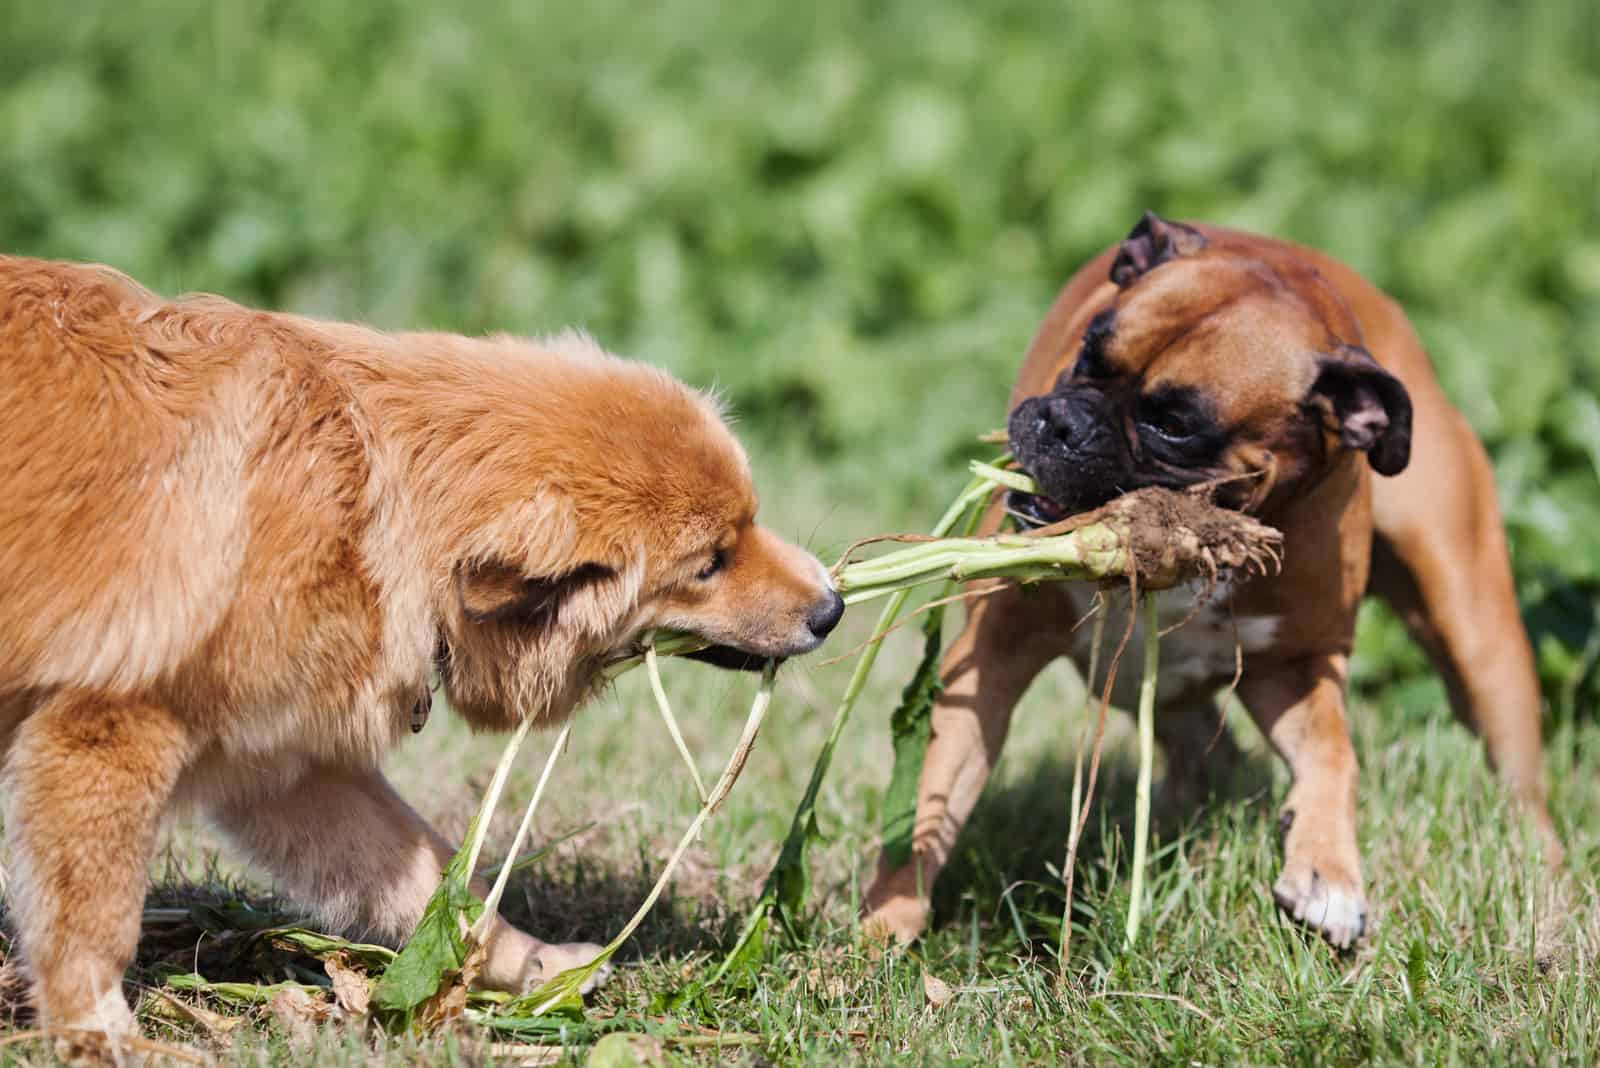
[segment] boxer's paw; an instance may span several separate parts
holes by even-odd
[[[1349,949],[1365,932],[1368,924],[1368,907],[1360,889],[1343,881],[1335,881],[1313,867],[1308,871],[1285,871],[1274,886],[1274,897],[1279,907],[1297,921],[1317,931],[1332,945],[1341,950]]]
[[[601,952],[604,947],[593,943],[541,944],[530,952],[525,969],[523,987],[525,991],[533,989],[564,971],[585,965]],[[579,993],[586,995],[606,983],[614,972],[612,966],[608,961],[590,975],[579,988]]]
[[[1339,833],[1335,828],[1316,828],[1296,824],[1293,809],[1286,809],[1282,821],[1285,837],[1285,863],[1273,890],[1277,905],[1293,919],[1320,933],[1330,944],[1341,950],[1348,949],[1361,937],[1368,927],[1368,909],[1362,886],[1359,861],[1352,835]],[[1334,844],[1344,842],[1344,849]]]

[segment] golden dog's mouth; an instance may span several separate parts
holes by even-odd
[[[728,670],[747,671],[760,671],[771,658],[724,645],[710,645],[705,648],[684,654],[686,658],[695,660]]]
[[[770,659],[781,661],[786,658],[753,652],[722,644],[688,633],[656,630],[643,632],[611,649],[599,659],[601,673],[612,674],[638,662],[653,642],[660,654],[707,663],[723,669],[742,671],[760,671]]]

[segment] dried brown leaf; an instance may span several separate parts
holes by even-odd
[[[157,1011],[175,1018],[197,1024],[213,1039],[221,1040],[225,1046],[231,1043],[231,1033],[247,1020],[242,1016],[227,1016],[185,1001],[162,989],[152,988],[147,993],[159,1003]]]
[[[332,982],[334,999],[341,1012],[348,1018],[359,1019],[367,1017],[371,993],[371,983],[365,972],[352,966],[344,953],[329,955],[324,962],[324,969]]]
[[[949,1002],[954,998],[955,994],[951,987],[940,979],[925,970],[922,973],[922,980],[925,997],[930,1007],[936,1010]]]
[[[465,1012],[468,991],[479,973],[486,958],[486,948],[481,944],[473,944],[469,950],[461,970],[443,975],[437,992],[418,1007],[417,1019],[423,1032],[431,1032],[459,1020]]]

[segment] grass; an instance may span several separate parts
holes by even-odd
[[[1600,825],[1600,402],[1600,206],[1594,148],[1600,138],[1600,9],[1585,0],[1437,0],[1345,10],[1301,0],[1034,3],[728,4],[432,5],[89,0],[71,9],[0,0],[0,249],[109,262],[168,292],[198,287],[257,302],[390,325],[539,331],[582,322],[607,344],[724,390],[753,454],[767,521],[828,557],[861,534],[925,527],[963,478],[975,434],[1000,424],[1015,364],[1056,286],[1146,209],[1274,231],[1341,255],[1405,302],[1454,397],[1490,445],[1546,696],[1554,812],[1571,854],[1562,876],[1544,877],[1515,838],[1475,742],[1447,716],[1441,687],[1387,612],[1365,611],[1353,668],[1366,875],[1380,927],[1353,957],[1339,958],[1279,920],[1270,899],[1283,771],[1235,715],[1250,756],[1223,799],[1196,813],[1157,808],[1149,913],[1137,954],[1121,956],[1133,798],[1131,725],[1115,720],[1107,786],[1083,847],[1068,981],[1054,981],[1077,684],[1062,667],[1025,700],[999,772],[937,893],[939,924],[911,955],[875,958],[853,939],[854,903],[872,869],[890,755],[887,714],[918,653],[912,628],[891,638],[821,795],[814,944],[780,954],[745,987],[719,990],[681,1018],[762,1039],[727,1059],[758,1063],[1580,1063],[1596,1060],[1600,865],[1589,829]],[[587,827],[511,883],[507,911],[546,938],[606,941],[640,902],[696,803],[636,677],[585,711],[536,824],[536,844]],[[638,1012],[725,945],[770,864],[849,671],[814,662],[789,668],[745,776],[592,1005],[595,1014]],[[402,791],[451,835],[463,832],[499,747],[438,716],[393,761]],[[270,1026],[235,1033],[227,1064],[490,1061],[471,1033],[417,1044],[326,1030],[309,1051]],[[154,901],[266,895],[202,827],[175,824],[164,843]],[[691,748],[709,768],[731,747],[752,682],[672,664],[666,675]],[[852,611],[831,649],[866,638],[872,612]],[[957,991],[940,1009],[926,1004],[924,972]],[[40,1058],[38,1047],[11,1045],[0,1062]],[[527,769],[513,778],[513,804],[532,788]],[[495,826],[490,858],[508,845],[510,826]]]
[[[1600,1028],[1595,963],[1600,950],[1599,856],[1583,830],[1600,818],[1600,731],[1563,729],[1553,741],[1554,810],[1571,854],[1566,872],[1551,880],[1516,834],[1476,745],[1458,725],[1357,707],[1353,723],[1363,771],[1360,832],[1378,930],[1355,954],[1342,958],[1278,918],[1269,892],[1278,861],[1275,810],[1287,780],[1242,715],[1229,720],[1247,755],[1216,803],[1201,812],[1172,812],[1157,799],[1149,916],[1136,954],[1122,954],[1128,887],[1126,849],[1133,808],[1133,731],[1127,716],[1112,720],[1103,798],[1081,852],[1069,982],[1059,987],[1054,953],[1062,904],[1056,875],[1067,833],[1076,683],[1063,665],[1026,699],[996,778],[936,892],[939,924],[911,954],[881,957],[855,938],[851,919],[873,863],[889,746],[883,719],[864,714],[849,727],[824,795],[813,945],[781,952],[749,982],[716,989],[678,1021],[763,1038],[761,1050],[725,1054],[751,1064],[1323,1063],[1588,1063]],[[638,904],[697,803],[686,774],[662,775],[670,744],[649,710],[643,679],[627,679],[581,718],[537,825],[543,839],[595,823],[533,870],[512,877],[508,915],[548,938],[605,941]],[[617,977],[589,1001],[592,1016],[641,1013],[727,943],[783,832],[846,667],[790,670],[744,778],[663,901],[621,953]],[[463,830],[482,781],[439,785],[441,761],[487,773],[498,745],[438,718],[397,756],[396,775],[408,795],[452,834]],[[698,665],[669,665],[667,673],[691,748],[708,758],[731,745],[750,685]],[[367,1063],[377,1053],[441,1064],[479,1061],[471,1034],[420,1043],[385,1038],[374,1047],[335,1027],[317,1037],[317,1063]],[[271,1026],[241,1036],[226,1064],[301,1063],[309,1054]],[[895,671],[908,669],[916,639],[896,635],[863,711],[892,705]],[[225,867],[208,881],[225,896],[262,892]],[[948,983],[956,997],[937,1010],[924,997],[924,972]],[[174,846],[185,864],[207,855],[214,842],[187,840]],[[504,848],[515,818],[506,814],[491,834],[491,860]],[[672,1064],[709,1061],[710,1051],[673,1051]],[[525,800],[532,774],[514,777],[509,802]],[[191,893],[169,874],[157,896]],[[153,1036],[168,1037],[170,1025],[149,1021]]]

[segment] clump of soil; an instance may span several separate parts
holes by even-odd
[[[1213,499],[1215,484],[1208,483],[1180,491],[1151,487],[1132,491],[1097,509],[1030,532],[1034,537],[1061,534],[1100,522],[1115,528],[1133,558],[1138,586],[1144,590],[1166,589],[1197,578],[1212,586],[1224,569],[1260,574],[1274,573],[1281,565],[1282,533],[1243,513],[1218,506]]]

